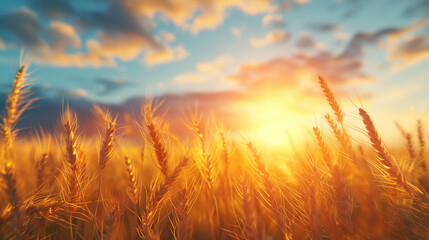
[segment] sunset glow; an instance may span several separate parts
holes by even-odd
[[[429,71],[429,0],[176,0],[5,0],[0,2],[0,185],[0,239],[114,239],[177,240],[200,239],[219,240],[325,239],[429,239]]]

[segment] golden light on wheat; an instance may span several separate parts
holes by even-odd
[[[141,116],[131,121],[118,121],[122,118],[99,106],[94,106],[94,117],[98,123],[98,135],[86,135],[81,126],[82,122],[73,110],[65,107],[59,119],[58,131],[50,133],[39,133],[37,137],[21,136],[16,126],[20,116],[36,99],[31,98],[29,86],[25,79],[26,66],[22,66],[19,70],[2,116],[0,234],[0,239],[425,239],[429,238],[429,182],[426,143],[426,129],[421,120],[416,121],[415,131],[409,132],[401,128],[405,140],[402,149],[390,149],[381,138],[369,112],[362,107],[354,109],[361,122],[360,130],[368,137],[366,141],[359,142],[351,136],[347,117],[333,90],[329,86],[329,79],[319,77],[316,81],[330,108],[327,112],[320,113],[323,125],[301,127],[306,123],[302,114],[295,110],[291,99],[283,102],[276,98],[256,98],[238,104],[247,112],[242,122],[259,134],[259,140],[238,138],[221,124],[221,119],[206,122],[197,109],[190,111],[185,121],[188,133],[187,140],[180,139],[170,131],[169,123],[159,106],[151,101],[142,104]],[[275,153],[274,148],[288,150],[288,155]],[[126,137],[132,133],[138,133],[140,138],[132,140]]]

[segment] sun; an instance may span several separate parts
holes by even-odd
[[[258,132],[262,142],[270,145],[278,147],[279,146],[286,143],[287,138],[286,131],[286,124],[281,122],[276,122],[278,123],[269,123],[264,125],[260,127],[259,132]]]

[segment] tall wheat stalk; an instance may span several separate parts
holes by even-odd
[[[376,153],[381,164],[384,168],[384,170],[399,186],[403,187],[406,191],[412,195],[418,194],[422,197],[422,192],[415,188],[411,187],[405,179],[399,167],[385,147],[371,119],[367,112],[361,108],[359,108],[359,113],[361,116],[366,129],[374,150]]]

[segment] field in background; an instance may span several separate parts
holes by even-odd
[[[368,142],[354,143],[344,125],[344,114],[326,80],[319,78],[321,88],[332,111],[323,116],[327,129],[313,128],[314,138],[310,146],[292,146],[292,155],[285,161],[284,154],[271,152],[268,148],[251,140],[237,141],[219,124],[203,121],[197,110],[188,114],[189,141],[183,142],[172,134],[156,101],[142,105],[143,122],[127,125],[118,125],[115,117],[106,109],[94,106],[94,118],[97,118],[99,135],[89,136],[79,130],[80,123],[73,111],[65,107],[61,119],[61,130],[53,133],[40,133],[35,137],[19,135],[16,125],[21,115],[36,99],[32,99],[26,76],[26,66],[20,67],[3,113],[1,146],[0,239],[429,239],[429,181],[426,143],[427,135],[421,121],[416,121],[415,132],[409,133],[400,128],[405,139],[397,139],[406,143],[401,149],[389,149],[383,144],[369,114],[363,108],[355,109],[362,119],[362,129],[368,137]],[[127,134],[141,134],[140,141],[129,141]],[[336,144],[326,144],[328,135],[336,140]]]

